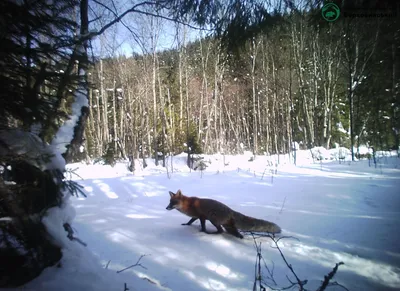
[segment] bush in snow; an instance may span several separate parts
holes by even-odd
[[[350,160],[351,158],[351,151],[348,149],[344,147],[340,147],[332,149],[329,150],[331,158],[335,160],[346,160],[346,159]]]
[[[194,170],[198,170],[202,171],[206,169],[209,163],[208,162],[204,160],[204,157],[198,156],[197,157],[193,157],[193,168]]]
[[[116,156],[114,144],[113,142],[110,142],[108,145],[106,152],[103,156],[104,164],[114,166],[116,163]]]
[[[64,161],[60,155],[53,154],[53,148],[43,143],[36,135],[18,130],[1,130],[0,135],[0,162],[2,170],[0,174],[0,257],[2,262],[9,262],[0,266],[0,287],[15,287],[25,283],[38,276],[45,267],[53,265],[60,260],[61,256],[60,246],[54,244],[53,238],[48,234],[48,230],[42,220],[49,209],[53,207],[57,208],[63,206],[65,196],[70,194],[72,189],[77,189],[75,185],[64,180]],[[61,229],[64,225],[58,225]]]
[[[318,160],[318,161],[323,160],[330,159],[330,153],[325,148],[321,147],[315,147],[311,149],[312,158]]]
[[[357,159],[371,159],[373,154],[373,149],[366,146],[362,145],[354,149],[355,155]]]
[[[38,218],[31,218],[26,215],[16,202],[12,200],[13,193],[4,187],[4,183],[0,183],[0,199],[2,200],[0,204],[0,212],[7,217],[0,218],[0,255],[2,262],[7,262],[7,264],[3,263],[0,267],[0,287],[16,287],[29,281],[38,276],[45,267],[53,265],[59,261],[62,255],[59,247],[52,244],[45,228]]]

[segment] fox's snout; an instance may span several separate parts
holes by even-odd
[[[171,210],[179,208],[179,203],[178,203],[175,201],[170,201],[169,205],[165,208],[168,210]]]

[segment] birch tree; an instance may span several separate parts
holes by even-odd
[[[377,41],[379,34],[379,29],[376,29],[373,38],[371,38],[360,32],[365,29],[365,26],[361,24],[366,22],[355,22],[351,17],[345,22],[344,33],[344,52],[345,56],[343,61],[347,72],[348,85],[347,85],[349,109],[349,124],[350,140],[352,159],[354,161],[355,130],[354,123],[355,123],[354,108],[354,96],[358,87],[366,77],[366,71],[367,65],[374,53],[377,45]],[[379,26],[379,20],[374,23]],[[368,40],[365,40],[366,36]]]

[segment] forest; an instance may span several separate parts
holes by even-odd
[[[293,151],[296,142],[302,150],[318,146],[328,148],[354,145],[356,157],[358,145],[367,145],[377,150],[399,149],[399,27],[397,18],[389,17],[354,18],[348,17],[330,23],[321,17],[320,10],[316,7],[282,13],[275,10],[266,18],[257,35],[252,36],[240,47],[230,51],[217,36],[206,36],[188,41],[188,28],[178,24],[174,25],[174,48],[159,50],[158,45],[163,22],[149,15],[141,24],[144,35],[135,35],[142,52],[129,56],[114,53],[111,47],[107,58],[96,57],[90,76],[91,88],[89,98],[91,108],[86,130],[86,143],[87,153],[90,158],[112,156],[117,158],[130,156],[136,158],[157,157],[189,151],[195,153],[222,153],[237,154],[246,149],[256,154],[284,154]]]

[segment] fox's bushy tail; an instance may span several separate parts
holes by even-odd
[[[281,228],[276,224],[275,223],[259,219],[247,216],[235,211],[234,210],[233,217],[235,222],[235,226],[239,229],[245,231],[265,232],[274,233],[279,233],[281,232]]]

